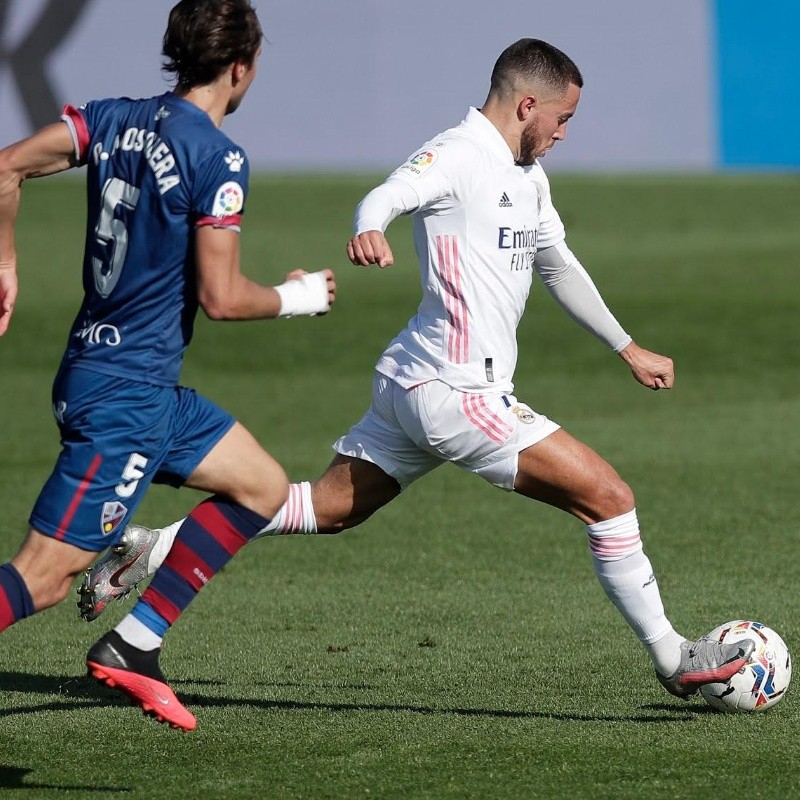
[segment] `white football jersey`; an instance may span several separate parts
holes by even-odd
[[[462,123],[429,141],[387,179],[384,185],[413,190],[417,203],[412,209],[415,246],[420,265],[423,296],[416,316],[390,344],[377,363],[377,370],[407,388],[435,378],[464,392],[512,392],[517,355],[516,331],[526,304],[534,272],[535,252],[564,241],[564,227],[551,201],[549,182],[539,163],[524,168],[515,165],[512,152],[494,125],[477,109],[471,108]]]

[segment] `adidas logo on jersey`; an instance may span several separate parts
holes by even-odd
[[[507,194],[508,193],[503,192],[499,202],[499,207],[512,207],[513,205]]]

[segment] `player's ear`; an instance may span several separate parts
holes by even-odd
[[[235,86],[245,78],[251,66],[242,61],[237,60],[233,62],[231,69],[232,69],[232,84]]]
[[[536,96],[532,95],[526,95],[518,102],[517,109],[517,116],[520,121],[527,121],[538,107],[539,102]]]

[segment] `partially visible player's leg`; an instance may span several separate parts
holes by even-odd
[[[609,464],[591,449],[561,429],[540,442],[520,452],[514,488],[519,493],[567,511],[586,523],[593,566],[601,586],[649,652],[661,681],[670,692],[679,696],[689,696],[703,683],[716,680],[726,680],[743,666],[749,654],[737,646],[724,648],[714,643],[703,641],[691,643],[675,631],[666,616],[653,569],[643,550],[632,491]]]
[[[256,441],[244,427],[236,423],[213,448],[186,480],[185,484],[214,494],[195,508],[181,524],[169,553],[131,615],[149,629],[140,637],[128,636],[128,641],[146,649],[148,644],[158,646],[161,638],[203,587],[238,551],[266,525],[288,495],[288,482],[282,468]],[[131,633],[138,628],[129,620],[125,631]]]
[[[337,454],[328,468],[318,481],[289,484],[289,498],[257,536],[296,534],[328,534],[337,533],[358,525],[395,497],[400,491],[398,483],[374,464],[363,459]],[[181,519],[163,528],[150,529],[140,525],[129,525],[120,544],[86,573],[79,591],[81,616],[88,621],[95,620],[112,600],[125,597],[142,581],[156,572],[168,555],[179,531],[186,520]]]
[[[179,390],[175,408],[176,430],[168,454],[162,462],[158,479],[178,485],[182,484],[215,493],[193,510],[178,530],[172,549],[133,611],[91,648],[86,660],[92,675],[129,695],[147,712],[175,727],[190,731],[197,724],[193,716],[182,706],[164,680],[157,662],[163,636],[203,587],[266,523],[287,498],[288,482],[281,466],[257,443],[250,433],[222,410],[188,390]]]
[[[261,535],[337,533],[360,524],[397,496],[416,479],[439,465],[440,461],[420,449],[409,437],[398,422],[395,404],[406,392],[383,375],[376,374],[373,381],[371,405],[360,421],[333,445],[337,453],[323,475],[314,483],[304,482],[290,486],[288,499]]]
[[[559,429],[533,445],[525,448],[518,455],[517,468],[513,490],[523,495],[567,511],[588,525],[614,518],[632,511],[635,505],[633,493],[611,466],[593,450],[564,431]]]
[[[440,464],[441,460],[419,448],[399,425],[395,417],[395,400],[406,393],[382,375],[375,375],[371,406],[359,422],[334,444],[337,454],[321,478],[313,484],[306,482],[290,485],[286,501],[258,535],[263,536],[289,534],[337,533],[359,524],[393,499],[409,484]],[[132,525],[127,532],[142,547],[112,553],[88,571],[82,586],[82,615],[89,620],[94,619],[113,598],[126,594],[142,579],[156,570],[166,556],[185,520],[180,520],[163,528],[152,530]]]
[[[58,408],[57,420],[62,440],[62,448],[52,472],[41,491],[30,516],[30,530],[19,552],[10,563],[0,569],[0,593],[5,594],[5,613],[1,613],[0,629],[23,617],[56,604],[65,597],[76,575],[86,569],[99,551],[114,545],[123,532],[125,520],[134,512],[156,469],[150,457],[160,438],[157,423],[147,426],[144,433],[137,426],[137,415],[163,395],[158,388],[78,370],[60,372],[54,384],[54,408]],[[160,419],[157,407],[153,419]],[[125,407],[120,398],[132,405]]]
[[[397,481],[372,462],[359,458],[338,453],[318,481],[291,484],[289,488],[289,498],[267,527],[265,534],[334,534],[359,525],[398,495],[401,490]]]
[[[17,555],[9,563],[23,580],[31,599],[32,605],[31,612],[39,612],[56,604],[66,597],[76,576],[80,574],[95,558],[96,552],[85,550],[34,530],[30,530]]]
[[[97,555],[31,529],[16,556],[10,562],[0,566],[0,631],[23,619],[58,603],[66,596],[75,577],[85,569]]]
[[[679,648],[683,638],[676,635],[666,616],[651,565],[643,551],[632,491],[609,464],[590,448],[561,429],[520,453],[514,487],[516,492],[566,511],[586,523],[594,569],[603,589],[644,644],[649,647],[658,668],[665,674],[671,674],[679,664]],[[666,639],[661,646],[653,644]]]

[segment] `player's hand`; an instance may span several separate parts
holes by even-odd
[[[628,365],[635,379],[640,383],[648,388],[655,390],[664,388],[669,389],[674,386],[674,366],[671,358],[641,348],[634,341],[618,353]]]
[[[289,303],[289,307],[282,309],[281,316],[292,316],[309,314],[319,316],[327,313],[335,301],[337,288],[335,280],[335,275],[332,269],[325,269],[317,272],[311,273],[304,269],[298,268],[287,273],[283,287],[290,281],[298,281],[303,284],[302,289],[294,290],[282,296],[283,304]]]
[[[13,311],[17,296],[18,288],[18,282],[15,264],[8,266],[0,266],[0,337],[7,331]]]
[[[351,262],[356,265],[367,266],[375,263],[381,268],[390,267],[394,262],[392,251],[383,233],[377,230],[363,232],[353,237],[347,244],[347,253]]]
[[[337,287],[335,279],[335,272],[331,269],[324,269],[318,273],[326,278],[328,293],[328,309],[335,303]],[[294,280],[302,278],[305,275],[309,274],[307,270],[299,268],[287,273],[285,280]]]

